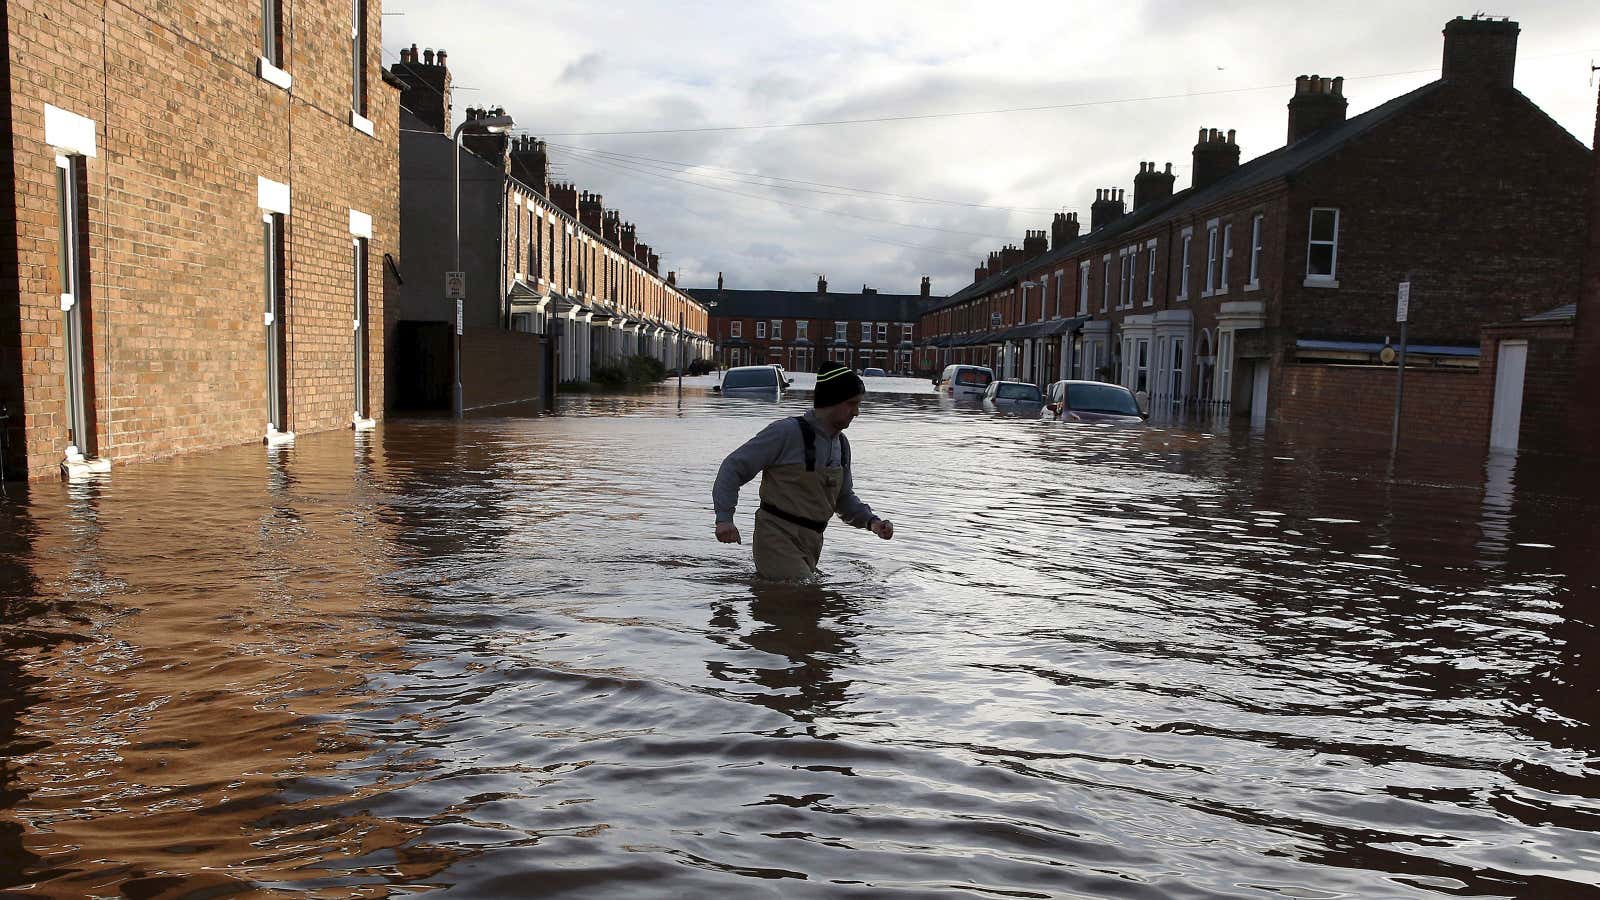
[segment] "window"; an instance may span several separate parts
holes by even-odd
[[[879,322],[876,326],[876,340],[880,343],[887,343],[888,322]]]
[[[1157,245],[1156,241],[1151,241],[1147,248],[1147,261],[1146,288],[1144,305],[1148,307],[1154,305],[1154,286],[1156,278]]]
[[[1180,336],[1173,339],[1169,378],[1169,388],[1171,401],[1175,406],[1184,400],[1185,362],[1185,338]]]
[[[1063,313],[1062,308],[1062,297],[1064,277],[1064,270],[1057,270],[1054,275],[1054,285],[1053,318],[1057,318],[1062,317]]]
[[[1219,280],[1218,293],[1226,293],[1228,289],[1228,272],[1232,254],[1231,223],[1223,226],[1221,249],[1219,260]]]
[[[782,320],[771,320],[771,336],[773,340],[782,340]]]
[[[835,341],[843,342],[847,340],[847,333],[848,323],[843,321],[835,321]]]
[[[1213,223],[1207,226],[1207,260],[1204,287],[1202,291],[1202,296],[1207,296],[1216,291],[1218,271],[1217,258],[1220,246],[1218,228],[1217,224]]]
[[[1190,276],[1190,257],[1192,234],[1186,233],[1182,236],[1180,253],[1181,257],[1180,266],[1181,271],[1178,289],[1177,299],[1182,300],[1187,299]]]
[[[520,279],[522,274],[522,261],[521,257],[522,247],[522,202],[519,196],[514,204],[515,238],[512,243],[514,256],[513,265],[514,276]]]
[[[85,273],[83,205],[80,187],[85,176],[84,157],[79,155],[55,157],[58,199],[58,263],[60,306],[63,312],[66,353],[67,446],[86,456],[92,454],[89,411],[87,402],[90,373],[86,367],[85,291],[82,279]]]
[[[809,320],[798,320],[796,323],[796,335],[797,339],[808,339],[809,324]]]
[[[1150,353],[1150,339],[1139,339],[1134,342],[1135,350],[1135,372],[1134,383],[1131,387],[1136,392],[1148,392]]]
[[[1109,253],[1103,257],[1102,276],[1102,300],[1100,306],[1100,312],[1104,313],[1108,310],[1109,304],[1109,295],[1111,280],[1111,259]]]
[[[1262,250],[1262,235],[1264,218],[1262,214],[1257,214],[1252,218],[1251,251],[1249,269],[1249,282],[1247,287],[1254,287],[1259,285],[1259,269]]]
[[[861,322],[861,343],[870,343],[872,340],[872,322]]]
[[[906,323],[902,325],[902,342],[912,342],[914,339],[914,324]]]
[[[1080,264],[1078,291],[1079,292],[1077,315],[1088,315],[1090,263],[1086,261]]]
[[[730,337],[735,338],[742,338],[742,320],[734,320],[730,322]]]
[[[262,23],[261,44],[261,57],[273,66],[281,66],[282,60],[280,49],[280,26],[281,0],[261,0]]]
[[[1339,210],[1331,208],[1317,208],[1310,211],[1310,231],[1308,245],[1306,279],[1308,283],[1336,284],[1337,246],[1339,226]]]
[[[351,0],[352,12],[351,43],[352,85],[352,110],[355,115],[364,117],[367,111],[366,58],[366,0]]]

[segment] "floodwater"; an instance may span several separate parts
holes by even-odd
[[[772,417],[805,408],[807,391],[776,402],[715,397],[699,382],[687,392],[563,398],[557,415],[387,422],[373,436],[309,435],[281,454],[252,446],[120,468],[106,481],[12,487],[0,510],[0,887],[24,896],[222,897],[234,893],[342,897],[448,890],[460,896],[695,897],[928,896],[1200,898],[1577,897],[1600,896],[1600,703],[1596,703],[1600,501],[1577,490],[1592,481],[1551,465],[1416,452],[1398,461],[1305,438],[1195,424],[1128,429],[1066,426],[951,406],[912,381],[906,394],[875,393],[852,431],[858,492],[898,525],[893,543],[835,525],[818,586],[770,586],[755,582],[747,548],[714,543],[708,488],[720,457]],[[748,535],[754,484],[739,517]]]

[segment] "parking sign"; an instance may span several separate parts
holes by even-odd
[[[446,299],[465,299],[465,273],[461,271],[449,271],[446,275]]]
[[[1409,297],[1411,285],[1409,281],[1404,281],[1399,284],[1397,300],[1396,323],[1406,323],[1408,320],[1409,302]]]

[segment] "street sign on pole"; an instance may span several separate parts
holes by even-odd
[[[1398,289],[1397,298],[1396,323],[1407,323],[1408,317],[1411,283],[1407,280],[1400,283]]]
[[[465,298],[465,271],[448,271],[446,275],[446,298],[459,300]]]
[[[455,334],[460,337],[463,333],[463,322],[464,318],[463,303],[462,299],[456,299],[455,304]]]
[[[1409,272],[1398,288],[1396,317],[1400,327],[1400,338],[1391,444],[1391,461],[1397,453],[1403,407],[1405,367],[1408,335],[1407,331],[1411,285]]]

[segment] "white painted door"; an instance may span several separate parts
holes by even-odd
[[[1267,360],[1261,360],[1256,362],[1253,368],[1253,379],[1250,415],[1252,429],[1264,429],[1267,421],[1267,407],[1269,380],[1269,365]]]
[[[1514,451],[1518,449],[1527,353],[1527,341],[1502,341],[1499,346],[1490,441],[1491,449]]]

